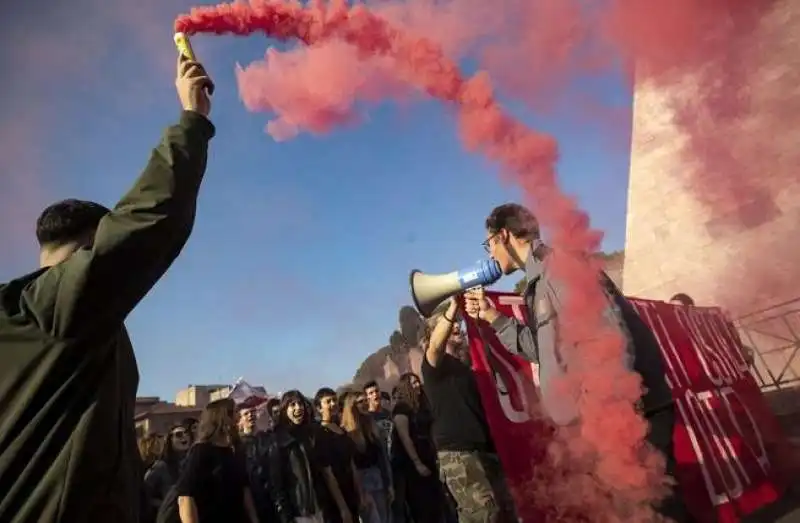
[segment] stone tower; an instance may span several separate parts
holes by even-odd
[[[800,116],[800,1],[778,0],[761,21],[748,43],[760,52],[756,75],[747,75],[747,110],[742,118],[726,120],[714,132],[729,133],[733,145],[730,154],[740,164],[728,164],[750,170],[752,190],[743,191],[740,198],[730,198],[729,206],[712,213],[698,199],[698,193],[688,189],[686,173],[704,162],[685,153],[690,141],[684,127],[676,125],[675,100],[697,99],[697,87],[689,78],[681,85],[667,90],[642,81],[635,88],[623,286],[626,295],[665,300],[679,291],[691,295],[699,305],[721,305],[744,324],[743,342],[755,345],[761,354],[760,371],[779,380],[795,380],[800,373],[800,357],[791,356],[800,343]]]

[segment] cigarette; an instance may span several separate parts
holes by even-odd
[[[197,60],[195,55],[188,36],[182,32],[178,32],[174,34],[174,42],[177,49],[179,53],[183,55],[188,59],[193,61]]]

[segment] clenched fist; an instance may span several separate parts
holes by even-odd
[[[192,111],[207,117],[211,108],[210,95],[213,91],[214,85],[204,68],[199,62],[193,61],[187,58],[183,53],[179,53],[177,68],[177,75],[175,83],[177,92],[182,108],[187,111]]]
[[[499,317],[499,313],[491,304],[487,299],[483,288],[477,288],[466,291],[464,295],[465,303],[465,311],[468,316],[486,321],[490,323]]]

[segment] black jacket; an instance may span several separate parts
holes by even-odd
[[[266,523],[276,521],[276,514],[272,497],[270,493],[271,487],[269,473],[269,447],[272,437],[271,433],[259,432],[253,435],[243,436],[241,440],[240,448],[245,464],[249,484],[260,522]]]
[[[283,427],[279,427],[274,433],[270,441],[268,453],[268,463],[271,492],[275,509],[281,523],[291,523],[296,517],[313,516],[321,511],[315,488],[315,479],[318,475],[316,460],[314,456],[314,449],[309,427],[309,436],[300,438],[296,437]]]
[[[92,248],[80,249],[63,262],[0,285],[0,511],[0,521],[7,523],[138,523],[142,475],[134,424],[135,400],[139,377],[136,359],[123,321],[168,269],[185,244],[193,227],[198,193],[205,172],[208,144],[215,131],[211,123],[198,113],[184,112],[178,124],[169,128],[135,185],[99,223]]]

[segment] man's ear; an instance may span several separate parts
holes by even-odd
[[[511,235],[507,229],[501,229],[498,231],[498,235],[502,244],[508,244]]]

